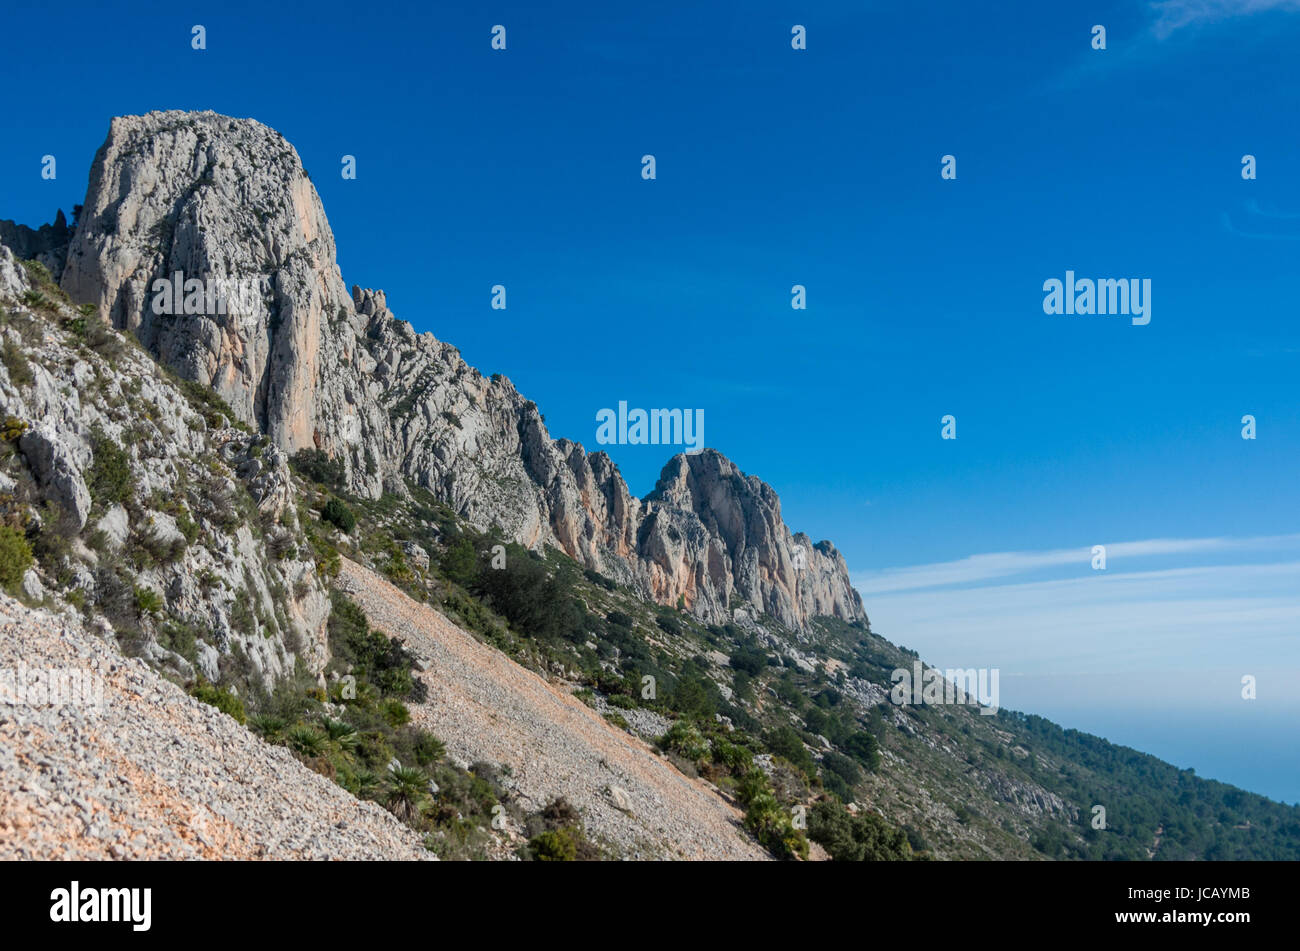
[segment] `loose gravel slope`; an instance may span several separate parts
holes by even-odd
[[[25,692],[27,702],[15,703],[12,689],[0,697],[0,859],[429,859],[416,834],[374,803],[362,802],[301,764],[284,749],[268,745],[226,715],[198,701],[139,661],[124,658],[114,645],[84,630],[78,622],[27,608],[11,598],[0,596],[0,676],[11,686],[15,670],[71,670],[101,678],[102,704],[48,703],[46,697]]]
[[[369,570],[345,559],[338,585],[364,609],[373,627],[401,639],[426,668],[421,676],[429,688],[428,702],[411,706],[414,722],[443,739],[451,756],[467,762],[485,761],[508,766],[526,807],[539,808],[561,795],[582,812],[589,833],[616,845],[630,858],[759,859],[767,856],[739,827],[740,814],[706,783],[686,777],[654,753],[648,745],[609,724],[580,701],[471,636],[431,607],[417,602]],[[615,807],[611,786],[626,794],[625,811]]]

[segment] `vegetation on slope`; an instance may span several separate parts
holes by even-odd
[[[358,517],[352,535],[332,540],[532,670],[571,683],[575,692],[618,726],[646,735],[638,713],[652,714],[664,728],[649,738],[680,771],[705,778],[747,810],[749,830],[777,857],[802,857],[814,841],[837,859],[975,858],[1133,859],[1257,857],[1300,858],[1300,810],[1193,775],[1141,753],[1010,710],[989,717],[966,705],[893,705],[888,696],[894,669],[911,667],[917,655],[874,634],[866,625],[820,617],[812,637],[782,629],[766,618],[706,626],[682,610],[653,604],[554,550],[541,554],[468,527],[426,490],[410,485],[407,500],[391,494],[374,501],[343,497],[320,478],[312,505],[319,512],[329,498],[340,497]],[[1106,807],[1107,828],[1093,829],[1093,805]]]

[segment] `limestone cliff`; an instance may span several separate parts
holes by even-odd
[[[42,266],[20,264],[8,247],[0,247],[0,525],[9,528],[11,568],[21,547],[12,532],[30,540],[36,561],[20,581],[28,601],[44,601],[52,589],[84,612],[95,632],[117,634],[127,649],[184,678],[224,679],[248,689],[267,689],[300,666],[317,675],[328,659],[326,623],[331,603],[301,531],[286,455],[259,434],[234,427],[224,413],[167,376],[155,361],[117,333],[93,323],[61,299]]]
[[[246,424],[259,428],[283,452],[318,447],[344,463],[350,491],[373,498],[385,491],[404,492],[408,481],[428,488],[478,527],[497,525],[521,544],[558,546],[581,563],[619,579],[661,603],[684,601],[697,616],[717,622],[742,603],[799,630],[819,613],[863,620],[863,605],[834,546],[789,532],[774,490],[712,450],[669,461],[655,490],[643,500],[633,497],[613,461],[566,439],[551,439],[536,406],[503,377],[485,378],[452,347],[394,317],[383,292],[355,287],[346,293],[322,204],[290,143],[252,119],[232,119],[212,113],[157,112],[115,119],[94,163],[80,222],[69,249],[61,285],[75,301],[95,304],[101,317],[133,332],[158,359],[186,378],[214,387]],[[239,306],[156,306],[155,281],[192,280],[254,289]]]

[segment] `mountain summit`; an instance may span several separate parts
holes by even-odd
[[[347,489],[368,499],[422,485],[481,529],[497,525],[513,540],[534,548],[552,544],[580,562],[664,604],[682,603],[703,620],[722,621],[738,606],[764,613],[799,631],[820,614],[855,622],[867,617],[838,550],[789,531],[774,490],[713,450],[669,460],[653,493],[638,500],[607,455],[549,435],[537,407],[502,377],[485,378],[448,345],[394,317],[382,290],[345,288],[324,208],[294,148],[280,134],[256,121],[203,112],[168,111],[115,118],[94,162],[82,213],[59,280],[74,301],[97,306],[100,317],[133,333],[157,359],[185,378],[215,389],[239,417],[287,453],[318,449],[341,464]],[[252,289],[229,308],[187,290],[190,283]],[[157,290],[174,282],[183,295]]]

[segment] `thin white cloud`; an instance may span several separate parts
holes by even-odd
[[[1221,219],[1226,231],[1233,235],[1252,239],[1275,240],[1300,240],[1300,234],[1289,234],[1245,231],[1235,226],[1231,221],[1226,212]]]
[[[1161,0],[1150,4],[1157,17],[1152,29],[1157,38],[1163,39],[1175,32],[1188,26],[1214,22],[1271,11],[1300,12],[1300,0]]]
[[[1171,58],[1179,54],[1177,45],[1162,42],[1181,30],[1267,12],[1300,12],[1300,0],[1157,0],[1148,4],[1147,8],[1152,17],[1145,31],[1117,42],[1115,32],[1104,56],[1099,55],[1086,43],[1080,44],[1071,62],[1059,73],[1038,84],[1025,87],[1021,93],[1038,97],[1059,95],[1096,82],[1123,80],[1129,70],[1148,70],[1158,65],[1172,69]]]
[[[1036,552],[1004,552],[973,555],[959,560],[861,573],[854,578],[855,587],[866,597],[889,593],[966,585],[1030,574],[1035,572],[1072,565],[1090,569],[1092,558],[1092,545]],[[1243,538],[1154,539],[1115,543],[1097,542],[1105,545],[1108,566],[1130,559],[1168,555],[1186,555],[1225,552],[1260,551],[1300,544],[1300,534]]]
[[[1300,564],[1291,552],[1289,560],[1274,563],[1207,566],[1124,573],[1089,572],[1087,577],[888,594],[866,600],[873,629],[890,640],[918,650],[927,661],[943,666],[1000,666],[1005,673],[1117,673],[1138,668],[1196,668],[1228,664],[1300,664]]]
[[[1252,199],[1246,203],[1247,210],[1254,214],[1269,218],[1284,220],[1300,219],[1300,213],[1282,212],[1270,208],[1266,209],[1261,206],[1258,201]]]

